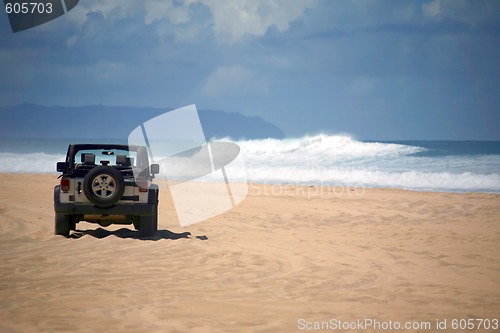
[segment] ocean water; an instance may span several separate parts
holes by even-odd
[[[500,142],[484,141],[398,141],[392,142],[360,141],[344,135],[320,135],[293,138],[235,141],[243,150],[248,181],[275,184],[300,184],[399,188],[417,190],[457,192],[481,192],[500,193]],[[55,173],[55,162],[64,160],[68,143],[76,142],[80,140],[0,139],[0,172],[29,173]],[[220,141],[231,141],[225,138]]]

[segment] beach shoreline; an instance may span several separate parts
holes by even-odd
[[[282,188],[274,191],[286,193],[288,188],[301,188],[303,193],[308,188],[312,188],[311,192],[317,192],[318,188],[321,193],[326,193],[330,192],[336,194],[341,194],[348,191],[363,194],[365,190],[388,190],[405,191],[419,193],[432,193],[455,194],[473,194],[500,195],[500,193],[492,191],[456,190],[441,190],[410,188],[374,186],[362,185],[334,185],[326,183],[317,184],[313,182],[309,183],[305,182],[298,182],[294,183],[290,182],[267,182],[249,181],[247,182],[249,189],[253,188],[259,190],[260,187],[265,187]],[[7,177],[10,175],[15,175],[20,176],[25,175],[29,177],[33,176],[52,177],[55,181],[54,186],[59,184],[58,178],[61,174],[57,172],[50,173],[48,172],[41,173],[23,172],[0,172],[0,177]],[[205,182],[200,182],[200,184],[207,183]]]
[[[193,332],[256,331],[268,332],[305,330],[316,322],[348,322],[369,318],[384,322],[430,322],[434,331],[438,322],[447,319],[448,327],[444,331],[452,331],[451,320],[473,318],[496,319],[500,305],[500,220],[500,194],[429,192],[395,189],[354,188],[277,185],[249,184],[249,196],[232,210],[197,224],[181,228],[167,197],[160,194],[159,233],[150,240],[139,239],[132,226],[113,226],[105,228],[82,221],[71,239],[53,235],[53,187],[58,184],[57,174],[4,174],[0,176],[0,258],[1,264],[0,297],[0,330],[7,332],[86,332],[189,331]]]

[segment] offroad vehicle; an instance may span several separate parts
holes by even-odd
[[[81,221],[96,223],[104,227],[114,224],[133,224],[140,236],[150,236],[155,234],[157,230],[157,222],[159,187],[151,182],[159,171],[159,164],[149,164],[148,151],[146,147],[117,144],[71,144],[68,148],[65,162],[57,162],[56,169],[63,174],[59,176],[60,184],[54,187],[55,231],[56,235],[69,236],[71,230],[76,230],[77,223]]]

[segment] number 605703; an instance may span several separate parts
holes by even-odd
[[[47,3],[39,2],[25,2],[21,3],[15,2],[17,3],[7,3],[5,6],[6,13],[9,14],[13,13],[16,14],[36,14],[34,13],[43,14],[48,14],[52,13],[53,8],[52,7],[52,3],[48,2]]]

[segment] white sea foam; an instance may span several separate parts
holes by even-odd
[[[436,191],[479,191],[500,193],[500,155],[422,156],[413,154],[425,152],[425,148],[400,144],[358,141],[347,136],[333,135],[317,135],[298,138],[236,141],[243,151],[248,180],[253,182],[268,183],[305,184],[403,188]],[[51,173],[55,172],[55,162],[64,160],[64,155],[40,153],[19,154],[15,153],[0,153],[0,172]],[[216,141],[231,141],[226,138]]]
[[[413,155],[426,150],[421,147],[389,143],[369,142],[360,142],[346,136],[317,135],[300,138],[279,140],[273,139],[242,141],[238,142],[245,154],[246,168],[249,181],[268,183],[306,184],[406,188],[411,189],[449,191],[475,191],[500,192],[500,155],[423,157]]]
[[[56,163],[59,161],[64,161],[65,155],[41,153],[30,153],[26,154],[10,153],[0,153],[0,172],[17,173],[56,173]]]

